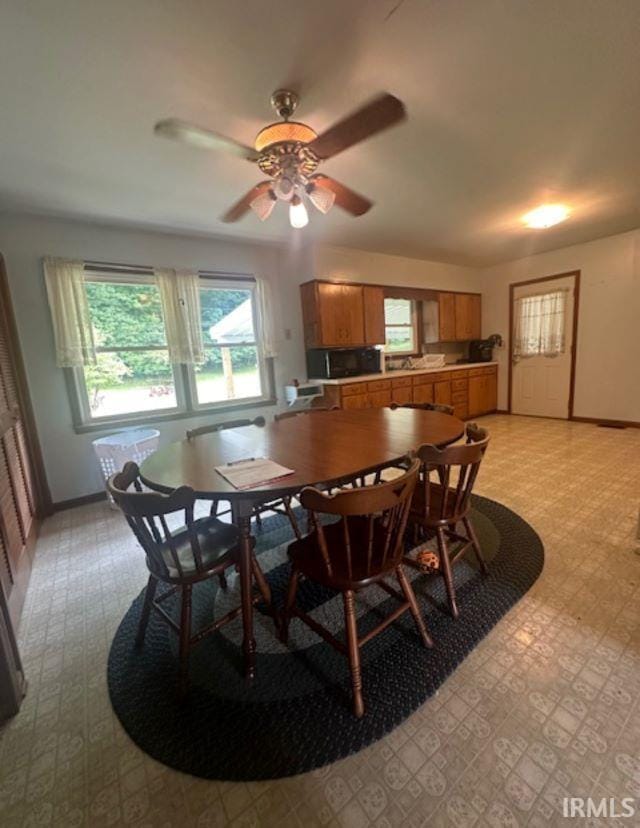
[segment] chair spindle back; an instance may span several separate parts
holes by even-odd
[[[180,578],[185,575],[179,556],[175,538],[167,522],[167,516],[180,511],[184,512],[183,524],[189,533],[191,548],[198,573],[204,570],[201,547],[194,525],[194,515],[195,493],[190,487],[182,486],[168,495],[143,490],[139,475],[138,465],[128,461],[121,472],[116,473],[107,481],[107,487],[112,497],[123,513],[130,527],[146,554],[150,570],[163,579],[176,578],[170,574],[167,563],[162,554],[162,549],[167,550]]]
[[[353,578],[353,562],[354,544],[363,545],[366,550],[366,561],[365,578],[377,571],[391,569],[400,564],[403,553],[403,540],[412,496],[418,477],[421,463],[416,459],[407,459],[408,470],[402,476],[390,481],[328,495],[315,488],[303,488],[300,497],[301,505],[309,511],[318,547],[328,576],[333,576],[336,554],[346,554],[346,567],[349,578]],[[343,547],[337,550],[330,548],[326,532],[321,520],[321,515],[332,515],[340,517]]]

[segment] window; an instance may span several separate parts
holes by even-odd
[[[411,300],[395,298],[385,298],[384,303],[385,325],[385,352],[392,355],[411,354],[418,352],[414,301]]]
[[[224,288],[208,285],[204,281],[200,293],[202,330],[207,362],[197,368],[195,374],[196,396],[199,406],[234,399],[259,398],[262,394],[262,380],[255,328],[253,290],[248,288]]]
[[[567,290],[563,288],[548,293],[531,295],[516,299],[515,305],[514,358],[518,359],[535,356],[555,357],[565,352],[565,325]]]
[[[171,365],[169,361],[160,298],[153,276],[92,273],[86,277],[87,296],[97,355],[97,364],[78,369],[70,369],[75,396],[76,424],[82,427],[94,423],[148,418],[150,413],[183,416],[206,409],[260,402],[266,398],[267,381],[256,330],[256,307],[254,281],[224,282],[220,279],[201,277],[201,320],[206,359],[205,363],[197,366]]]

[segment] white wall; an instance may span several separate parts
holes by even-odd
[[[321,246],[315,249],[313,255],[313,278],[398,285],[407,287],[476,292],[480,291],[480,282],[477,270],[467,267],[338,247]]]
[[[42,255],[49,255],[139,264],[188,267],[260,274],[271,280],[275,299],[279,355],[276,361],[276,392],[282,397],[282,386],[294,376],[304,377],[304,357],[300,303],[297,285],[300,268],[305,266],[302,252],[282,250],[278,246],[245,244],[235,241],[164,234],[41,217],[0,214],[0,251],[5,256],[11,293],[33,406],[47,474],[54,502],[78,497],[101,490],[102,483],[91,445],[92,440],[113,428],[98,433],[76,434],[72,427],[71,413],[63,371],[55,366],[53,337],[42,271]],[[166,443],[182,438],[186,428],[211,420],[211,414],[200,418],[160,422],[161,440]],[[269,415],[275,410],[271,407],[246,411],[246,416]]]
[[[630,232],[514,261],[482,270],[480,274],[483,298],[483,335],[498,332],[507,340],[509,334],[509,284],[575,270],[581,270],[574,410],[575,416],[640,422],[640,229]],[[507,409],[507,347],[496,352],[500,364],[498,408]]]

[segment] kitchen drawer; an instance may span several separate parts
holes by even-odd
[[[367,391],[372,392],[385,391],[391,389],[391,380],[378,380],[378,381],[367,382]]]
[[[432,374],[419,374],[411,378],[413,383],[413,387],[420,385],[429,384],[433,384]]]
[[[497,373],[497,366],[490,366],[482,369],[483,373],[483,375],[491,375]]]
[[[487,368],[471,368],[473,369],[469,369],[469,377],[472,377],[481,376],[485,373],[486,369]]]
[[[434,382],[434,383],[443,381],[450,380],[452,376],[451,372],[439,372],[435,373],[431,373],[427,375],[429,382]]]
[[[344,397],[359,394],[365,394],[367,389],[366,388],[366,383],[354,383],[340,386],[342,396]]]
[[[465,377],[464,379],[454,378],[451,383],[453,392],[454,391],[466,390],[468,386],[468,381]]]
[[[451,397],[452,402],[455,406],[456,403],[466,403],[468,399],[468,394],[466,389],[462,390],[452,390]]]
[[[405,377],[394,378],[391,380],[392,388],[396,388],[411,387],[412,383],[412,378],[409,376]]]

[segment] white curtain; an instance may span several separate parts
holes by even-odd
[[[53,325],[56,353],[56,362],[59,367],[76,367],[96,363],[95,347],[86,291],[83,262],[51,257],[44,257],[44,270],[46,287]]]
[[[554,357],[565,352],[565,326],[568,289],[564,288],[555,291],[518,298],[515,303],[515,322],[513,355],[516,360],[534,356]]]
[[[274,319],[275,310],[270,282],[263,277],[256,276],[256,286],[258,313],[263,352],[264,356],[268,358],[277,356],[275,320]]]
[[[175,364],[200,364],[205,361],[205,357],[201,324],[200,295],[199,288],[200,284],[198,272],[166,268],[157,268],[154,272],[161,299],[170,363]]]

